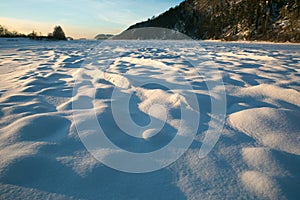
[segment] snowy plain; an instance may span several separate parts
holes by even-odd
[[[300,45],[292,44],[248,43],[229,43],[202,41],[192,43],[187,41],[133,41],[119,42],[114,46],[106,46],[97,41],[79,41],[57,42],[0,39],[0,199],[300,199]],[[95,96],[92,102],[101,125],[110,135],[112,140],[120,147],[135,152],[153,151],[173,139],[172,133],[177,131],[176,120],[178,116],[178,102],[201,112],[200,128],[191,146],[180,158],[170,165],[157,171],[137,174],[121,172],[108,167],[94,158],[87,150],[80,139],[74,122],[72,105],[82,97],[73,92],[76,76],[97,45],[109,52],[106,56],[122,51],[123,58],[109,63],[106,76],[101,76],[97,80]],[[147,108],[154,102],[164,102],[168,107],[171,120],[162,141],[146,141],[153,134],[150,129],[142,135],[146,142],[115,136],[120,131],[109,111],[112,100],[112,90],[117,87],[126,90],[137,81],[148,76],[157,79],[158,83],[139,88],[140,94],[135,96],[132,117],[140,125],[147,125]],[[221,73],[226,92],[226,119],[223,131],[213,150],[203,159],[198,156],[204,134],[209,122],[211,98],[216,98],[208,90],[205,82],[214,80],[213,72],[208,80],[203,80],[200,75],[193,73],[195,68],[182,57],[187,55],[209,63]],[[199,108],[194,108],[188,99],[174,97],[165,87],[158,87],[161,82],[176,87],[183,81],[188,81],[192,86],[192,90],[183,92],[191,92],[196,95],[199,102]],[[187,74],[186,80],[175,79],[174,74],[179,71]],[[106,57],[102,55],[96,63],[101,66],[107,62]],[[124,78],[124,74],[128,75],[131,79]]]

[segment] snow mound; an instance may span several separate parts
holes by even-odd
[[[242,151],[243,158],[249,166],[258,171],[264,172],[270,175],[280,175],[287,174],[280,162],[283,161],[278,154],[267,148],[261,148],[253,147],[251,148],[244,148]]]
[[[239,131],[243,132],[252,137],[262,144],[269,147],[280,150],[295,154],[300,155],[300,126],[299,122],[300,116],[300,112],[296,111],[281,109],[277,109],[262,107],[264,108],[255,108],[242,111],[232,114],[229,117],[230,124]]]
[[[279,187],[275,180],[268,176],[262,173],[255,171],[248,171],[244,173],[243,173],[241,177],[242,183],[244,184],[246,188],[253,192],[258,196],[261,198],[274,199],[276,199],[281,196]]]
[[[289,103],[297,106],[300,107],[300,100],[299,102],[300,96],[300,92],[297,91],[293,89],[285,89],[274,85],[264,84],[259,84],[261,85],[249,87],[241,89],[241,92],[238,94],[244,97],[252,97],[256,99],[269,98],[273,101],[281,101]]]
[[[121,75],[109,73],[105,73],[104,75],[104,79],[114,85],[121,88],[128,89],[130,88],[131,84],[129,80],[125,77]]]
[[[6,140],[11,142],[22,141],[36,141],[53,142],[57,142],[61,140],[68,135],[71,122],[63,117],[55,115],[46,114],[39,114],[37,115],[29,116],[18,120],[2,130],[4,134],[0,136],[0,140]]]

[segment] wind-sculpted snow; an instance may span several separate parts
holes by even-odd
[[[0,199],[300,199],[300,129],[299,125],[300,113],[300,45],[249,43],[235,43],[175,41],[118,41],[124,45],[106,46],[96,41],[51,42],[22,40],[12,41],[0,39]],[[79,133],[78,125],[83,124],[87,127],[91,127],[89,117],[96,117],[107,138],[120,148],[137,154],[158,151],[178,137],[186,141],[192,138],[192,144],[181,154],[178,159],[155,171],[149,166],[150,173],[126,173],[108,167],[105,162],[117,158],[122,160],[123,153],[109,147],[97,149],[97,154],[102,162],[92,156],[83,144],[82,136],[89,138],[92,132]],[[199,152],[205,140],[208,130],[218,125],[212,122],[216,116],[212,112],[213,102],[222,100],[220,93],[223,85],[213,84],[219,81],[219,73],[226,88],[227,108],[227,117],[221,137],[208,155],[200,157]],[[180,120],[186,112],[188,117],[199,115],[199,119]],[[197,126],[195,137],[190,137],[189,131]],[[124,166],[140,169],[133,161]],[[192,65],[199,61],[203,69],[197,69]],[[94,60],[99,44],[102,50]],[[177,152],[173,149],[169,149],[170,157]],[[133,130],[132,121],[139,127]],[[74,111],[74,105],[79,106]],[[124,106],[127,102],[129,107]]]

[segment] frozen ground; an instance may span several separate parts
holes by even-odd
[[[100,75],[96,81],[96,89],[95,100],[91,101],[86,97],[73,92],[74,83],[80,68],[91,51],[99,42],[87,41],[57,42],[29,41],[25,40],[11,41],[0,39],[0,199],[300,199],[300,45],[200,42],[193,46],[188,42],[127,42],[114,46],[107,46],[105,56],[100,56],[96,63],[104,65],[108,56],[117,52],[122,52],[123,58],[110,63],[105,76]],[[152,151],[173,139],[172,133],[177,130],[178,102],[189,108],[199,111],[189,100],[168,92],[168,88],[160,87],[159,83],[166,83],[178,89],[187,80],[193,86],[193,90],[177,92],[192,92],[198,97],[201,114],[200,127],[193,143],[186,153],[170,166],[154,172],[141,174],[132,174],[121,172],[107,167],[92,157],[83,145],[77,133],[73,118],[72,104],[82,98],[94,104],[95,112],[104,130],[109,133],[110,139],[124,149],[136,152]],[[144,140],[131,141],[123,137],[118,137],[120,130],[110,114],[112,90],[117,87],[124,93],[137,83],[146,80],[148,76],[157,79],[158,84],[147,85],[139,88],[139,93],[132,100],[131,117],[140,125],[147,125],[148,107],[156,102],[163,102],[167,107],[171,121],[164,130],[165,134],[162,140],[156,139],[149,143],[148,139],[152,136],[153,130],[145,131],[141,136]],[[208,125],[210,113],[211,98],[218,98],[209,92],[203,79],[193,73],[194,68],[180,56],[187,55],[202,60],[208,64],[220,67],[227,94],[227,115],[224,130],[217,144],[206,158],[200,159],[198,155],[204,133]],[[176,79],[176,72],[185,72],[186,80]],[[157,119],[163,118],[158,112],[154,112]],[[211,76],[207,81],[213,81],[215,76]]]

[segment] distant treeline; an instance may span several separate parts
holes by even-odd
[[[10,31],[5,27],[1,25],[0,26],[0,37],[6,37],[11,38],[22,37],[29,38],[35,40],[44,40],[42,39],[51,40],[68,40],[66,39],[72,40],[72,38],[66,36],[61,26],[55,26],[53,32],[48,34],[47,36],[42,35],[42,33],[38,33],[34,31],[26,35],[27,34],[20,33],[16,31]]]
[[[95,36],[95,39],[98,40],[105,40],[113,37],[115,35],[109,34],[97,34],[99,35]]]

